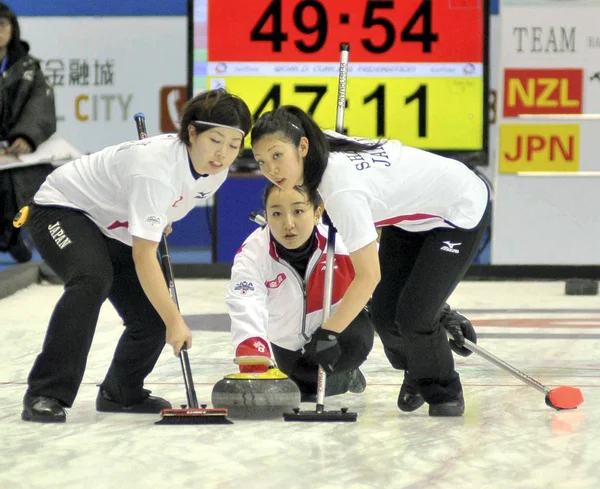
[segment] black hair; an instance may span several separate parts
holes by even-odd
[[[307,202],[312,205],[315,211],[318,209],[322,202],[317,193],[316,198],[312,198],[309,193],[307,188],[304,186],[295,186],[293,189],[300,193],[307,198]],[[269,181],[263,190],[262,200],[263,204],[263,208],[266,214],[268,198],[275,189],[279,189],[279,187],[273,183]]]
[[[196,130],[198,134],[215,127],[209,125],[196,122],[197,120],[240,128],[244,133],[244,137],[250,132],[252,116],[249,109],[245,102],[240,98],[230,93],[223,89],[216,89],[203,92],[190,99],[183,107],[178,138],[188,146],[190,145],[188,126],[192,125]]]
[[[322,130],[310,116],[301,109],[295,106],[287,105],[262,115],[256,122],[251,132],[251,146],[267,135],[278,134],[285,140],[299,147],[301,137],[306,137],[309,141],[309,146],[307,154],[304,159],[303,172],[303,186],[307,190],[310,201],[314,202],[317,198],[317,189],[327,166],[329,152],[363,152],[373,150],[383,145],[383,141],[377,141],[369,143],[364,143],[351,139],[341,138],[326,134]]]
[[[12,28],[12,36],[10,41],[7,47],[7,52],[12,51],[20,48],[21,41],[20,34],[20,29],[16,14],[14,12],[9,6],[4,3],[0,2],[0,18],[4,18],[8,19],[11,24]]]

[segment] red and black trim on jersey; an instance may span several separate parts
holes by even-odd
[[[326,252],[327,238],[320,233],[315,226],[315,234],[317,241],[317,245],[315,252],[319,252],[321,256],[315,265],[305,285],[306,295],[306,314],[308,314],[323,309],[323,301],[326,263]],[[332,296],[332,304],[335,304],[341,300],[350,284],[354,278],[355,274],[353,266],[349,256],[341,254],[335,254],[334,263],[333,285]],[[275,244],[275,239],[270,234],[269,251],[270,256],[277,261],[281,261]]]

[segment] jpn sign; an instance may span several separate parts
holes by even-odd
[[[500,160],[499,173],[540,172],[575,172],[579,170],[580,139],[580,128],[578,124],[502,124],[500,128]]]

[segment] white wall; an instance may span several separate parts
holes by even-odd
[[[564,120],[551,119],[539,114],[535,120],[510,117],[499,117],[499,124],[519,124],[524,134],[532,127],[572,124],[579,128],[578,167],[572,174],[552,174],[541,172],[531,174],[515,173],[499,173],[498,166],[503,144],[496,135],[494,164],[495,174],[495,199],[492,234],[491,264],[499,265],[600,265],[600,125],[598,120],[585,121],[575,118]],[[583,69],[582,110],[584,114],[600,113],[600,80],[592,79],[594,73],[600,71],[600,44],[591,43],[590,39],[600,36],[600,0],[574,0],[562,3],[527,0],[504,0],[500,9],[501,32],[499,38],[500,51],[498,89],[498,115],[502,114],[504,75],[505,68],[528,69]],[[568,50],[560,38],[563,27],[568,32],[575,28],[574,44],[570,42]],[[549,158],[541,164],[547,172],[561,164]],[[515,28],[527,30],[527,39],[521,43],[515,33]],[[551,42],[552,30],[556,35],[556,44]],[[560,105],[554,111],[559,113],[563,110]],[[527,170],[525,161],[522,170]]]

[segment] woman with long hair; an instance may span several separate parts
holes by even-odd
[[[251,133],[252,149],[264,175],[282,190],[304,185],[312,199],[319,193],[327,212],[349,251],[356,274],[338,307],[321,328],[334,336],[344,331],[373,295],[372,304],[374,325],[383,343],[385,352],[392,366],[405,371],[405,379],[398,398],[398,405],[402,411],[412,411],[427,401],[430,416],[461,416],[464,412],[464,400],[459,374],[455,371],[451,347],[461,354],[468,354],[464,346],[464,336],[475,340],[475,332],[467,319],[448,310],[445,302],[466,272],[475,255],[489,219],[489,191],[482,179],[460,162],[407,146],[396,140],[375,141],[349,137],[329,131],[323,132],[310,116],[297,107],[283,106],[260,117]],[[445,325],[454,329],[454,346],[448,342]],[[320,363],[332,354],[325,349],[320,352]],[[379,250],[377,246],[377,227],[382,227]]]

